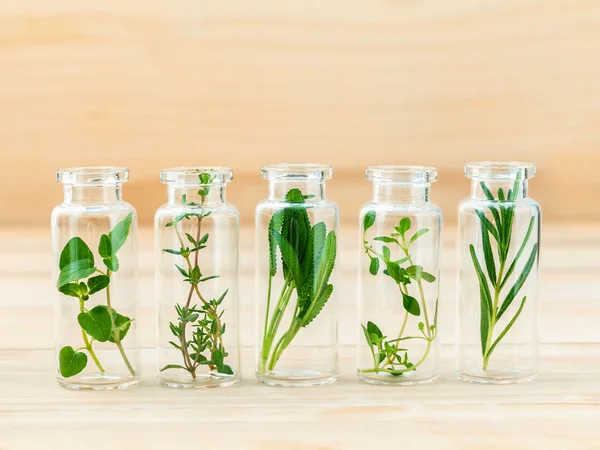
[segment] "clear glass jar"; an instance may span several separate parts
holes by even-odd
[[[528,197],[528,180],[535,176],[535,165],[528,163],[512,162],[504,163],[478,162],[465,165],[465,175],[472,180],[471,196],[460,203],[459,210],[459,285],[456,371],[459,378],[471,382],[504,384],[531,380],[537,375],[539,362],[539,343],[537,321],[539,291],[538,282],[541,221],[540,205]]]
[[[263,166],[261,176],[269,181],[269,197],[258,204],[256,212],[256,267],[257,339],[257,376],[262,383],[280,386],[311,386],[334,382],[338,376],[338,324],[336,307],[338,291],[336,280],[336,260],[339,213],[337,205],[326,198],[325,181],[332,177],[331,166],[318,164],[280,164]]]
[[[127,169],[118,167],[81,167],[57,170],[57,181],[64,184],[64,201],[53,210],[51,217],[54,261],[55,299],[55,339],[58,383],[67,388],[103,390],[125,388],[137,385],[140,377],[140,354],[136,332],[136,310],[138,302],[137,220],[134,208],[122,200],[122,183],[128,181],[129,173]]]
[[[157,254],[156,276],[158,301],[158,347],[159,379],[165,386],[177,388],[223,387],[232,385],[241,380],[238,320],[238,285],[239,211],[225,199],[225,187],[233,178],[232,169],[222,167],[181,167],[161,171],[161,182],[167,185],[168,203],[158,209],[155,216],[155,235]]]
[[[430,202],[430,184],[437,180],[437,168],[417,166],[374,166],[367,169],[366,176],[373,184],[373,199],[362,207],[360,215],[359,302],[359,320],[360,328],[357,347],[357,372],[360,380],[371,384],[408,385],[427,383],[438,379],[439,363],[437,313],[438,309],[442,213],[439,207]]]

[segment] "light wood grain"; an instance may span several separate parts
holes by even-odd
[[[468,182],[460,176],[464,161],[476,159],[525,159],[537,162],[541,176],[532,183],[531,195],[542,202],[547,220],[600,220],[599,181],[591,172],[600,161],[600,110],[597,105],[600,97],[600,2],[587,0],[452,0],[341,0],[315,1],[79,0],[2,1],[0,12],[0,147],[4,171],[0,181],[2,226],[45,226],[50,209],[62,199],[60,188],[53,184],[53,171],[62,166],[97,164],[127,165],[133,172],[124,196],[139,209],[142,222],[148,223],[166,194],[157,179],[160,168],[184,164],[217,164],[233,166],[238,179],[229,188],[231,200],[240,208],[245,223],[251,223],[254,206],[267,190],[257,171],[262,163],[285,161],[316,161],[334,164],[336,171],[329,195],[342,205],[343,221],[354,222],[359,205],[370,197],[369,186],[363,176],[365,165],[385,163],[430,164],[443,170],[432,195],[452,221],[457,203],[468,191]]]

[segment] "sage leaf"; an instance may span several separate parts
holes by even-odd
[[[70,346],[64,346],[59,353],[59,369],[60,373],[63,377],[68,378],[78,374],[84,370],[87,364],[88,359],[86,354],[82,352],[77,352]]]
[[[270,220],[269,224],[268,233],[269,244],[270,258],[269,262],[270,264],[270,276],[272,277],[276,274],[277,268],[277,254],[276,256],[277,243],[272,233],[281,231],[284,210],[280,209],[274,213]]]
[[[86,260],[91,261],[91,266],[94,266],[94,256],[87,244],[79,237],[74,237],[68,241],[68,242],[62,250],[59,261],[59,268],[61,271],[67,266],[77,261]]]
[[[95,272],[93,260],[87,259],[74,261],[63,267],[59,275],[57,282],[57,287],[60,288],[68,283],[86,278]]]

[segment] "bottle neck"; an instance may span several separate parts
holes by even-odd
[[[122,184],[117,184],[115,185],[64,185],[64,203],[69,204],[102,205],[106,205],[115,204],[122,201]]]
[[[195,203],[204,206],[217,206],[226,203],[225,185],[197,186],[168,185],[168,203],[171,205],[183,205],[185,195],[185,203]],[[199,191],[205,192],[208,191],[206,195],[201,195]]]
[[[473,178],[471,182],[471,197],[477,199],[485,200],[488,198],[481,185],[482,181],[495,199],[499,199],[499,195],[500,189],[503,194],[505,199],[508,199],[509,191],[512,191],[516,187],[517,192],[515,200],[523,199],[528,197],[528,180],[520,180],[516,182],[513,180],[485,180],[477,178]]]
[[[285,201],[286,194],[292,189],[299,189],[304,196],[312,196],[306,200],[306,202],[312,202],[326,200],[326,190],[324,181],[316,180],[306,181],[308,180],[269,180],[269,189],[268,200]]]
[[[427,205],[430,201],[430,185],[417,185],[401,184],[379,183],[374,182],[373,185],[373,201],[377,203],[398,205],[417,206]]]

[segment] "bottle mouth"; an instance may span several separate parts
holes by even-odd
[[[464,168],[464,175],[468,178],[503,181],[520,179],[525,180],[536,177],[536,167],[534,163],[513,161],[507,162],[498,162],[482,161],[478,162],[467,163]]]
[[[369,166],[366,170],[366,180],[380,183],[393,184],[426,185],[437,181],[438,175],[438,169],[433,167],[421,166],[391,165],[380,165],[376,166]]]
[[[118,185],[129,181],[129,169],[124,167],[106,166],[88,166],[84,167],[65,168],[57,170],[56,175],[57,182],[67,185],[90,186]]]
[[[233,171],[231,168],[214,166],[185,166],[165,169],[160,172],[160,181],[165,184],[171,185],[188,186],[198,186],[221,185],[231,182],[233,179]]]
[[[333,174],[333,168],[329,165],[323,164],[301,163],[280,163],[282,164],[265,165],[261,167],[261,175],[263,179],[270,180],[303,181],[322,181],[329,180]]]

